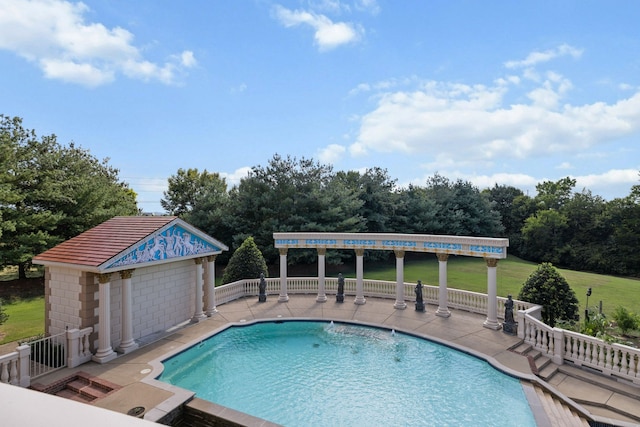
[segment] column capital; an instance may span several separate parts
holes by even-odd
[[[436,253],[437,259],[440,261],[445,262],[448,260],[449,254],[445,253]]]
[[[217,255],[210,255],[206,257],[208,262],[215,262],[215,261],[217,257]]]
[[[405,252],[404,250],[396,249],[394,251],[396,258],[404,258],[405,254]]]
[[[101,273],[97,275],[99,283],[102,284],[109,283],[111,280],[111,273]]]
[[[129,279],[131,278],[134,271],[134,269],[130,269],[128,270],[123,270],[119,272],[121,278],[124,279]]]
[[[203,263],[203,258],[195,258],[194,260],[195,264],[197,264],[198,265]]]
[[[356,256],[358,256],[362,257],[364,254],[365,249],[361,248],[357,248],[359,249],[355,249]]]
[[[288,249],[289,248],[279,248],[279,253],[281,256],[286,255],[287,255]]]
[[[495,258],[485,258],[485,260],[488,268],[489,267],[497,267],[498,262],[499,260]]]
[[[326,248],[317,248],[317,252],[318,256],[322,256],[326,255]]]

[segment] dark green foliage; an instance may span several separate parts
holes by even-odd
[[[58,143],[54,134],[37,139],[35,131],[24,129],[20,118],[9,118],[0,114],[0,224],[0,267],[16,264],[19,268],[19,277],[23,279],[33,256],[116,215],[134,215],[138,212],[135,193],[118,179],[118,170],[109,166],[106,160],[100,161],[91,156],[88,151],[74,145],[63,146]]]
[[[566,281],[550,263],[542,263],[538,267],[530,276],[524,284],[518,296],[518,299],[537,304],[542,306],[542,320],[549,326],[555,326],[556,322],[561,319],[569,322],[578,320],[578,301],[574,292]]]
[[[500,220],[500,213],[494,208],[494,204],[487,194],[482,193],[468,181],[459,180],[452,182],[440,175],[436,174],[427,181],[426,192],[426,197],[435,203],[435,216],[433,224],[435,228],[431,233],[464,236],[499,236],[503,234],[504,228]]]
[[[262,272],[266,277],[268,274],[267,266],[264,257],[256,245],[252,237],[247,237],[242,244],[234,253],[230,259],[228,264],[223,273],[222,284],[229,283],[244,279],[258,278]]]
[[[0,325],[1,325],[7,321],[9,317],[5,310],[3,306],[3,302],[0,298]]]
[[[617,326],[620,330],[623,335],[627,335],[628,332],[634,330],[638,329],[640,326],[640,318],[636,315],[630,312],[625,308],[621,306],[616,308],[612,317],[616,322]]]

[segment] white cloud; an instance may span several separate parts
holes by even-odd
[[[556,169],[564,170],[573,169],[573,167],[571,163],[569,162],[562,162],[561,164],[556,167]]]
[[[523,60],[515,60],[507,61],[504,65],[508,68],[525,68],[532,67],[541,63],[547,62],[559,57],[566,56],[570,56],[574,58],[578,58],[582,55],[583,51],[564,43],[556,48],[541,52],[537,51],[531,53]]]
[[[334,22],[324,15],[306,11],[292,11],[277,4],[274,8],[274,13],[279,22],[286,27],[293,27],[301,25],[307,25],[311,27],[315,30],[314,36],[315,42],[320,50],[329,50],[337,47],[341,45],[357,42],[365,31],[361,27],[352,23],[342,22]]]
[[[576,187],[579,192],[581,188],[587,188],[592,190],[606,187],[612,185],[621,184],[628,185],[629,189],[633,185],[639,184],[640,178],[639,180],[638,169],[613,169],[601,174],[592,174],[574,177],[577,182]]]
[[[318,152],[317,156],[320,162],[327,164],[331,164],[335,163],[345,154],[346,150],[344,146],[337,144],[330,144],[330,145],[322,149]]]
[[[247,166],[236,169],[234,172],[229,173],[223,172],[219,173],[221,177],[226,179],[228,187],[232,187],[238,185],[243,178],[247,177],[252,168]]]
[[[523,76],[534,87],[524,87],[521,80],[513,76],[496,79],[493,86],[428,81],[414,86],[413,90],[380,90],[377,95],[377,104],[373,110],[361,117],[359,131],[349,150],[354,157],[376,152],[384,153],[399,152],[413,155],[424,154],[437,157],[437,162],[489,164],[497,159],[520,159],[566,153],[577,154],[594,147],[640,131],[640,91],[612,103],[596,102],[579,105],[561,102],[572,88],[572,82],[556,72],[535,72],[538,81],[529,80],[531,69],[527,68]],[[559,48],[543,54],[529,56],[525,63],[532,64],[561,55],[579,55],[576,49],[564,45]],[[362,82],[354,91],[371,90],[374,86]]]
[[[11,51],[39,66],[47,78],[93,87],[112,82],[119,71],[129,77],[147,81],[156,80],[166,84],[174,84],[180,72],[197,64],[192,51],[186,51],[172,56],[163,64],[158,64],[143,58],[139,49],[132,44],[134,35],[127,30],[119,27],[110,29],[99,23],[85,23],[85,15],[90,9],[83,3],[74,3],[63,0],[0,0],[0,9],[9,13],[0,13],[0,49]]]

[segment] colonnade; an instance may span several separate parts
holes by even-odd
[[[122,281],[121,296],[122,313],[121,318],[121,341],[115,352],[112,346],[111,339],[111,278],[113,273],[98,274],[99,297],[98,310],[98,348],[92,359],[99,363],[105,363],[116,358],[118,353],[125,354],[137,349],[138,345],[133,338],[133,308],[132,277],[135,269],[117,271]],[[217,313],[215,295],[215,264],[216,254],[205,257],[195,258],[195,310],[190,322],[197,323]]]
[[[487,292],[488,298],[487,317],[483,324],[487,328],[497,330],[501,328],[497,318],[497,270],[498,258],[484,258],[487,266]],[[438,307],[434,314],[440,317],[449,317],[451,313],[448,307],[447,276],[447,264],[449,253],[436,253],[439,265],[438,296]],[[394,250],[396,261],[396,299],[394,305],[395,309],[406,309],[404,278],[404,262],[405,250]],[[363,263],[364,249],[359,248],[355,250],[356,260],[356,291],[354,304],[361,305],[365,304]],[[318,256],[318,289],[317,302],[327,302],[325,286],[325,269],[326,248],[317,248]],[[279,248],[280,260],[280,291],[278,301],[285,302],[289,300],[287,293],[287,248]]]

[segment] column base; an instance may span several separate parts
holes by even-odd
[[[325,295],[318,295],[316,299],[316,302],[326,302],[327,300],[327,296]]]
[[[102,364],[106,363],[114,359],[118,356],[110,347],[108,350],[96,353],[92,358],[92,361]]]
[[[211,309],[206,311],[205,313],[207,317],[211,317],[217,313],[218,311],[215,307]]]
[[[488,319],[483,323],[483,327],[494,330],[498,330],[501,329],[501,325],[496,321],[492,321]]]
[[[198,323],[201,321],[206,319],[208,317],[203,313],[195,315],[191,318],[191,323]]]
[[[132,342],[126,344],[122,344],[116,348],[117,353],[125,354],[129,353],[139,348],[139,344],[134,341],[130,341]]]
[[[354,304],[359,305],[364,305],[366,303],[366,299],[363,297],[356,297],[354,301]]]
[[[451,313],[447,308],[443,309],[439,307],[435,313],[435,315],[440,317],[447,318],[451,316]]]
[[[406,309],[407,305],[406,302],[402,301],[396,301],[394,304],[394,308],[397,309],[403,310]]]
[[[278,302],[288,302],[289,300],[289,296],[287,295],[280,295],[278,299]]]

